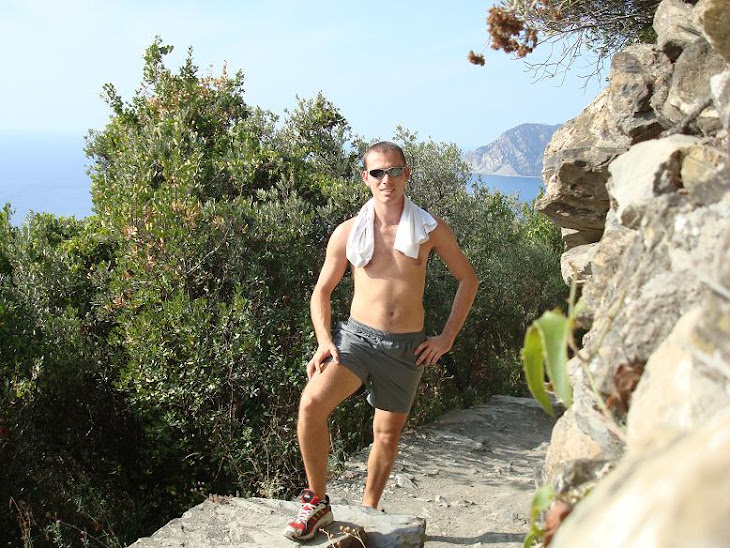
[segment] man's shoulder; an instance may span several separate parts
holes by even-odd
[[[441,218],[435,215],[433,216],[437,223],[436,228],[429,234],[432,246],[436,251],[438,253],[442,252],[454,247],[458,248],[458,244],[455,236],[451,228],[447,222]]]
[[[429,214],[436,222],[438,227],[442,225],[446,225],[445,221],[439,216],[435,214],[429,213]]]
[[[332,237],[343,237],[347,238],[357,218],[353,217],[341,223],[334,229],[332,233]]]
[[[344,249],[350,234],[355,219],[351,218],[339,224],[333,231],[329,239],[329,247],[335,247]]]
[[[436,222],[436,226],[430,234],[434,236],[439,236],[443,234],[443,233],[447,233],[452,232],[447,222],[440,217],[434,214],[430,214]]]

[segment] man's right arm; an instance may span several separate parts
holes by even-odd
[[[347,223],[343,223],[334,230],[327,245],[326,256],[310,301],[310,312],[318,344],[318,348],[307,366],[308,379],[316,372],[321,372],[323,363],[327,358],[332,357],[334,361],[339,361],[338,351],[332,339],[331,330],[331,297],[332,293],[344,274],[348,264],[346,256],[346,245],[349,232]]]

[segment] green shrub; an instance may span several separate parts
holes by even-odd
[[[10,228],[5,217],[2,227],[6,268],[0,286],[0,367],[2,382],[0,395],[0,424],[5,431],[0,440],[0,464],[5,479],[0,484],[0,498],[5,501],[0,530],[4,540],[31,534],[27,529],[14,536],[15,520],[27,516],[29,526],[42,528],[49,523],[69,523],[104,537],[114,536],[112,526],[132,517],[133,504],[127,493],[118,487],[133,480],[126,474],[135,461],[135,422],[111,385],[110,357],[105,340],[108,329],[97,303],[104,299],[107,259],[114,249],[92,223],[35,214],[18,230]]]

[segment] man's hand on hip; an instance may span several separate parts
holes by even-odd
[[[433,365],[446,353],[450,350],[453,344],[453,340],[442,334],[428,338],[416,348],[415,353],[418,357],[415,365]]]

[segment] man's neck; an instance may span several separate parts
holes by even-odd
[[[389,226],[398,225],[402,214],[405,202],[405,196],[403,196],[399,203],[386,204],[375,201],[374,208],[374,212],[376,217],[382,226]]]

